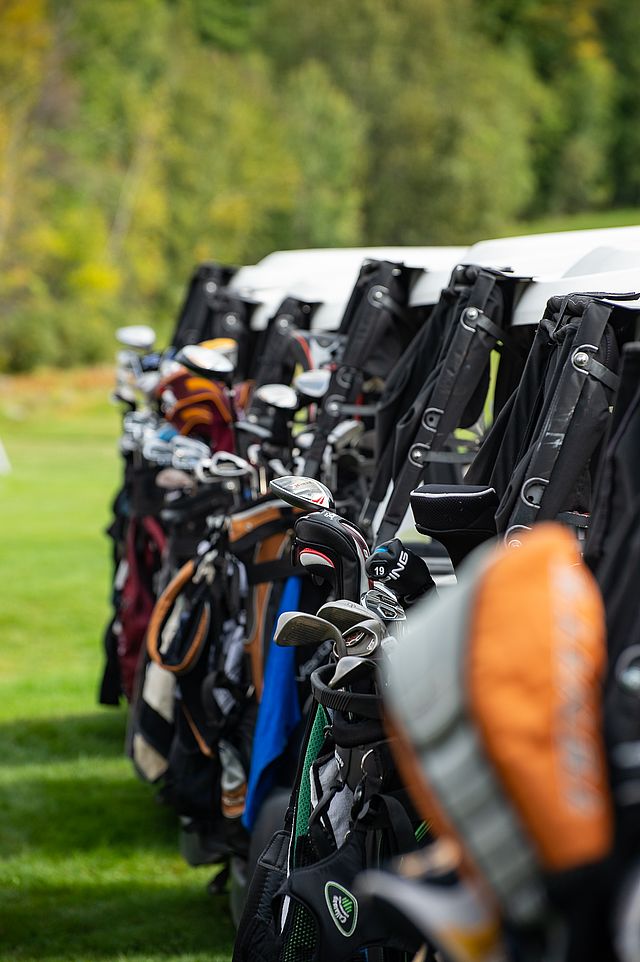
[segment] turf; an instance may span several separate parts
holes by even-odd
[[[126,712],[97,707],[96,692],[101,666],[101,636],[108,610],[109,548],[103,533],[119,470],[116,448],[118,413],[107,401],[111,373],[106,369],[89,372],[39,375],[0,381],[0,436],[12,465],[12,474],[0,477],[0,905],[0,962],[210,962],[230,958],[232,933],[225,899],[214,899],[205,892],[211,869],[190,869],[178,855],[175,817],[156,803],[152,789],[137,780],[122,752]]]

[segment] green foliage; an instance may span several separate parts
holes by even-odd
[[[640,16],[621,0],[330,0],[301,6],[294,0],[4,0],[0,14],[0,370],[23,370],[42,363],[71,364],[105,356],[114,325],[135,321],[154,323],[161,335],[170,328],[189,270],[202,258],[249,264],[273,249],[302,246],[463,242],[497,233],[521,218],[592,210],[640,201],[640,58],[634,40]]]

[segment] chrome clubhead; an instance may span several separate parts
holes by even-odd
[[[351,655],[346,655],[337,662],[334,673],[327,685],[333,689],[343,688],[356,681],[361,680],[366,677],[372,677],[376,671],[376,663],[367,658]]]
[[[317,611],[317,615],[325,619],[335,625],[342,633],[361,622],[371,618],[371,611],[364,606],[355,602],[341,599],[327,602]]]
[[[317,369],[302,372],[295,377],[293,382],[296,390],[306,397],[315,400],[320,400],[325,396],[328,390],[331,379],[331,372],[326,369]]]
[[[369,589],[361,598],[362,604],[373,614],[382,621],[386,623],[393,622],[402,622],[406,621],[406,613],[404,609],[400,604],[396,596],[392,591],[381,584],[376,584],[374,587]]]
[[[383,640],[386,636],[386,627],[377,619],[366,619],[343,632],[342,639],[344,643],[347,655],[355,655],[366,658],[372,656],[380,647]]]
[[[226,380],[233,374],[234,366],[228,357],[217,351],[197,345],[186,345],[176,354],[175,361],[197,374],[211,380],[221,379]]]
[[[298,407],[298,395],[294,389],[284,384],[264,384],[257,388],[254,393],[254,397],[263,403],[278,410],[294,412]]]
[[[325,509],[333,511],[335,507],[335,502],[331,491],[318,480],[312,478],[293,476],[286,476],[271,480],[269,489],[280,499],[293,506],[300,507],[308,511],[319,511]]]
[[[146,353],[152,349],[156,339],[156,335],[154,330],[150,327],[146,325],[129,325],[117,329],[115,333],[116,340],[121,344],[131,350],[142,353]]]
[[[331,641],[335,645],[342,645],[342,635],[336,627],[326,620],[317,616],[302,612],[284,612],[278,619],[274,635],[275,643],[281,646],[290,647],[298,647],[308,645],[318,645],[325,641]]]

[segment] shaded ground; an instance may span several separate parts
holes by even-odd
[[[119,473],[115,447],[119,416],[106,402],[111,375],[107,370],[0,380],[0,437],[12,461],[13,473],[0,481],[0,962],[211,962],[229,959],[233,935],[224,900],[217,902],[204,891],[211,870],[190,870],[178,855],[175,817],[155,803],[152,790],[137,781],[122,754],[125,712],[97,708],[95,696],[101,664],[100,637],[106,614],[109,577],[108,545],[102,533]]]

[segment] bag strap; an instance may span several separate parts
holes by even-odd
[[[557,385],[520,489],[518,500],[510,517],[505,539],[507,545],[519,540],[521,533],[531,527],[536,520],[544,497],[550,483],[575,411],[589,377],[601,382],[612,391],[616,389],[620,378],[593,357],[600,345],[614,307],[594,300],[586,307],[571,350],[570,360],[563,370]],[[582,343],[584,320],[591,322],[588,335],[589,343]]]
[[[435,384],[427,397],[421,398],[425,405],[408,454],[394,483],[392,492],[376,536],[377,544],[395,537],[407,509],[410,492],[418,485],[425,470],[435,452],[442,449],[451,434],[456,428],[469,400],[479,385],[489,355],[498,342],[504,341],[505,333],[485,312],[490,297],[497,288],[498,278],[489,271],[479,270],[466,305],[459,315],[453,337]]]
[[[305,458],[303,474],[310,477],[318,477],[329,434],[339,424],[347,410],[351,411],[361,389],[364,376],[364,366],[379,342],[385,329],[385,313],[397,318],[406,317],[407,308],[392,296],[387,284],[407,270],[404,265],[382,262],[369,278],[369,285],[362,292],[349,329],[342,359],[332,374],[328,390],[317,420],[314,439]],[[384,276],[392,272],[387,280]]]

